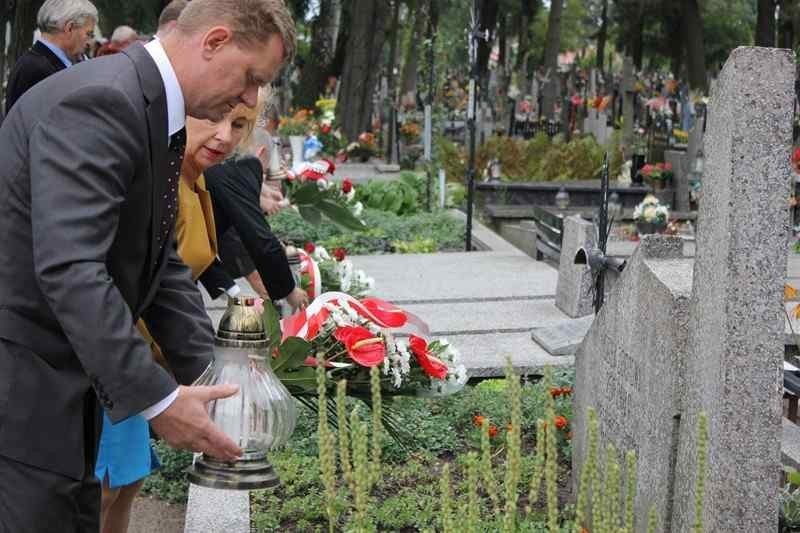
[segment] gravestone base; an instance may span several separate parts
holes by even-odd
[[[549,353],[554,356],[569,355],[573,355],[582,342],[585,336],[594,320],[594,314],[584,317],[568,320],[545,326],[536,327],[531,330],[531,338]]]

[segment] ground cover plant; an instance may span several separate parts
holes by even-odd
[[[456,219],[445,211],[438,210],[430,213],[421,211],[411,215],[403,216],[390,212],[366,208],[361,215],[368,229],[360,232],[345,230],[333,224],[323,223],[316,226],[307,222],[297,213],[292,210],[284,210],[269,218],[269,222],[276,235],[283,240],[292,242],[301,247],[307,242],[322,246],[329,250],[343,248],[351,255],[390,253],[428,253],[440,251],[454,251],[463,249],[465,230],[464,222]]]

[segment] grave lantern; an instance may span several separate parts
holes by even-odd
[[[490,164],[490,181],[500,181],[502,175],[502,171],[501,164],[499,159],[493,159]]]
[[[555,204],[557,208],[563,210],[568,208],[570,204],[570,199],[569,194],[564,187],[561,187],[557,193],[555,197]]]
[[[243,450],[243,456],[235,462],[224,462],[204,454],[198,457],[189,471],[189,478],[192,483],[211,488],[247,490],[278,486],[280,482],[266,456],[267,451],[279,447],[287,441],[293,432],[297,416],[295,400],[273,372],[270,365],[269,342],[259,308],[254,298],[229,298],[228,306],[220,322],[215,341],[215,354],[213,363],[197,381],[197,385],[236,384],[240,391],[232,397],[213,401],[208,404],[209,415],[214,423]]]

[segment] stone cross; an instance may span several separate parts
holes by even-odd
[[[746,533],[776,531],[778,523],[778,482],[781,465],[781,408],[784,312],[783,299],[789,224],[786,200],[789,196],[795,65],[790,50],[747,47],[734,50],[721,73],[709,113],[710,120],[705,141],[706,164],[697,230],[696,260],[681,257],[682,241],[677,237],[648,236],[643,239],[576,353],[573,479],[579,478],[586,450],[586,411],[590,406],[597,410],[601,448],[612,442],[618,450],[633,449],[637,455],[636,531],[646,531],[648,509],[654,507],[660,518],[659,531],[692,531],[697,473],[697,419],[700,411],[707,413],[709,433],[703,515],[704,531]]]

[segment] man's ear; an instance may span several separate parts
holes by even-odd
[[[233,32],[227,26],[215,26],[206,31],[202,40],[202,48],[204,57],[210,57],[214,55],[226,45],[232,42],[233,38]]]

